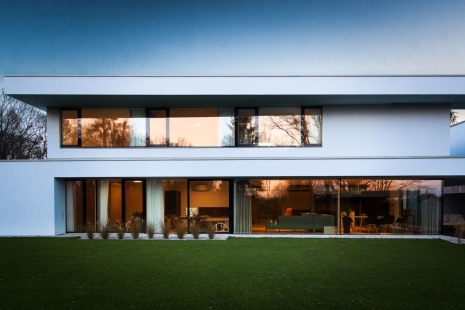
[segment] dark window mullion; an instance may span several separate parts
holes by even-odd
[[[78,147],[82,147],[82,134],[81,117],[81,109],[77,109],[77,118],[78,141]]]
[[[146,147],[150,146],[150,109],[146,109],[146,142]]]
[[[305,114],[305,108],[303,107],[301,107],[301,116],[300,114],[301,120],[301,147],[305,146],[305,117],[304,112]]]
[[[259,108],[257,107],[253,110],[255,110],[255,141],[254,146],[258,146],[259,138],[259,112],[258,114]]]
[[[167,108],[166,110],[165,108],[166,128],[166,146],[169,147],[170,145],[170,135],[169,128],[170,116],[169,111],[171,110]]]

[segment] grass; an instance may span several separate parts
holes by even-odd
[[[125,308],[148,309],[337,309],[424,309],[465,308],[465,298],[463,294],[465,247],[440,240],[379,240],[357,239],[256,239],[231,238],[226,241],[192,241],[140,240],[136,242],[128,240],[83,240],[63,238],[0,238],[0,303],[2,309],[119,309]]]

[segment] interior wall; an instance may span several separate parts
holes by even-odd
[[[179,191],[181,196],[181,216],[185,217],[186,215],[187,217],[187,180],[185,179],[177,179],[175,180],[164,180],[164,191]]]
[[[129,181],[125,181],[125,203],[126,217],[126,221],[130,220],[134,212],[143,212],[143,183]]]
[[[287,207],[291,208],[294,210],[309,210],[313,211],[314,207],[314,194],[309,191],[290,191],[289,190],[288,195]]]
[[[190,208],[207,207],[229,207],[229,186],[227,186],[228,181],[223,181],[220,187],[216,189],[212,186],[210,186],[210,190],[206,192],[199,192],[191,190],[190,193]],[[194,182],[191,182],[191,189]],[[204,181],[200,183],[205,183]]]
[[[108,217],[112,226],[117,220],[121,222],[122,220],[122,188],[121,180],[111,180],[110,183],[110,191],[109,198],[110,196],[109,207],[109,213]]]

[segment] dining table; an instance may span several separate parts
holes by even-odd
[[[364,218],[365,219],[369,217],[366,215],[355,215],[354,217],[355,221],[354,226],[355,224],[354,230],[356,230],[357,224],[356,226],[357,222],[357,218],[359,221],[358,221],[359,223],[359,229],[360,233],[362,230],[362,226]]]

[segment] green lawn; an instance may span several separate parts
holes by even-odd
[[[226,241],[85,240],[62,238],[0,238],[0,309],[120,309],[124,308],[147,309],[323,309],[418,309],[465,308],[465,247],[440,240],[311,239],[255,239],[231,238]]]

